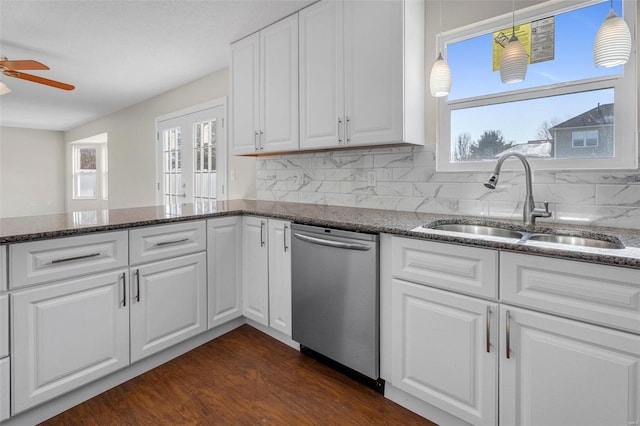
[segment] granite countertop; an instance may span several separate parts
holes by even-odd
[[[0,219],[0,244],[53,238],[190,220],[242,214],[264,216],[288,220],[298,223],[371,233],[386,233],[424,239],[564,258],[640,269],[640,229],[607,228],[550,223],[540,220],[535,228],[524,228],[518,221],[485,219],[481,218],[373,209],[253,200],[231,200],[201,204],[189,204],[168,207],[158,206],[58,214]],[[495,224],[512,229],[530,232],[543,232],[556,233],[561,231],[587,237],[602,234],[619,239],[625,245],[625,249],[601,249],[572,246],[534,241],[519,244],[516,240],[500,237],[491,237],[424,229],[414,230],[423,225],[452,222],[452,221],[473,224]]]

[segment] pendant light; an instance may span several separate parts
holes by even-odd
[[[613,0],[611,0],[611,7],[608,15],[598,30],[593,47],[594,62],[597,67],[611,67],[624,64],[629,60],[631,49],[631,36],[629,28],[626,22],[614,12],[613,5]]]
[[[0,96],[3,95],[7,94],[11,92],[11,90],[6,84],[1,81],[0,82]]]
[[[430,90],[433,97],[441,97],[449,95],[451,84],[451,72],[446,60],[443,58],[441,50],[431,70],[430,77]],[[440,37],[441,35],[442,27],[441,23],[442,11],[442,0],[440,0],[440,15],[439,19],[440,31]]]
[[[520,82],[524,80],[526,75],[527,69],[528,56],[524,47],[515,34],[515,0],[513,0],[513,8],[512,35],[506,47],[504,48],[500,62],[500,71],[501,81],[508,84]]]

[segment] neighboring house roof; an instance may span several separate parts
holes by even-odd
[[[531,143],[515,145],[500,153],[496,155],[496,159],[497,158],[508,152],[514,152],[519,153],[527,157],[550,157],[552,145],[551,142],[544,142],[542,143]]]
[[[612,124],[614,123],[614,104],[612,103],[599,105],[588,111],[559,124],[549,129],[551,131],[564,128],[591,127]]]

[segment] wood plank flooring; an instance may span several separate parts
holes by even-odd
[[[43,423],[48,426],[63,425],[250,425],[257,424],[294,425],[436,425],[386,399],[381,395],[342,374],[248,326],[245,325],[188,353],[106,392]]]

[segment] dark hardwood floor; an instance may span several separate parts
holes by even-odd
[[[375,424],[398,425],[435,425],[430,422],[386,399],[381,395],[342,374],[248,326],[245,325],[188,353],[104,393],[47,421],[44,425],[252,425],[256,424],[297,425],[371,425]]]

